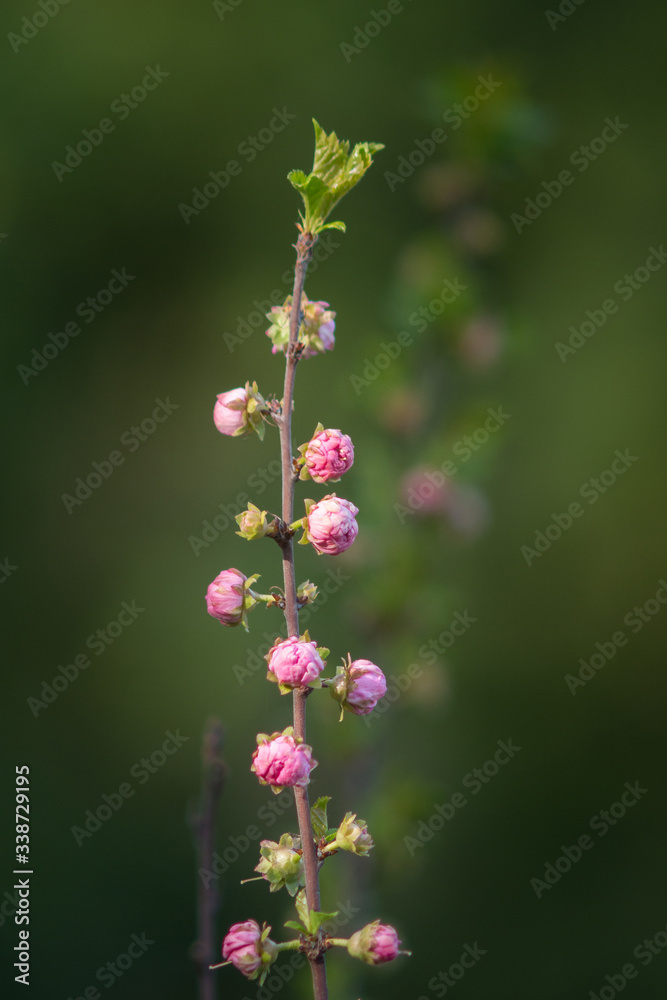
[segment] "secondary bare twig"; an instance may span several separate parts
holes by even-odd
[[[227,768],[222,758],[223,732],[219,719],[212,718],[207,721],[202,744],[202,792],[198,811],[189,817],[189,823],[194,836],[199,871],[210,871],[213,863],[217,809],[226,778]],[[199,1000],[216,1000],[215,974],[208,967],[215,959],[214,953],[216,938],[215,922],[218,906],[218,891],[213,880],[204,880],[200,877],[197,884],[197,940],[192,944],[191,955],[197,968]]]

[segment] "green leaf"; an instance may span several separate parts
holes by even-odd
[[[318,931],[321,925],[336,918],[338,914],[338,910],[332,913],[312,911],[310,913],[310,929],[312,934],[317,934]]]
[[[308,930],[299,922],[290,920],[290,921],[285,922],[284,926],[288,928],[296,930],[304,934],[309,934]]]
[[[315,802],[311,808],[311,820],[315,839],[318,840],[326,835],[328,830],[327,811],[327,805],[331,800],[331,796],[322,796]]]
[[[312,171],[308,176],[301,170],[291,171],[288,175],[289,182],[302,196],[305,207],[304,225],[307,231],[317,233],[326,228],[335,228],[345,232],[345,225],[339,221],[325,225],[326,219],[333,208],[361,179],[373,162],[373,154],[385,147],[381,143],[358,143],[349,153],[349,142],[339,140],[334,132],[327,135],[317,121],[313,119],[316,144]]]
[[[298,915],[304,927],[308,928],[310,923],[309,916],[309,912],[305,889],[303,889],[296,895],[295,904]]]

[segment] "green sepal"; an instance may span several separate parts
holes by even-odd
[[[331,796],[322,796],[315,802],[311,808],[311,821],[316,841],[328,834],[327,805],[331,800]]]

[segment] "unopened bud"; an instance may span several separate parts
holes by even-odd
[[[268,511],[263,511],[250,502],[246,510],[235,516],[235,518],[240,530],[235,533],[248,540],[264,537],[272,533],[272,528],[267,519]]]
[[[347,944],[348,951],[352,956],[360,959],[368,964],[375,965],[390,961],[398,956],[400,943],[395,929],[389,925],[383,925],[377,919],[352,935]]]
[[[260,850],[261,860],[254,870],[262,875],[270,884],[270,892],[276,891],[284,886],[291,896],[295,896],[299,889],[305,886],[305,874],[299,838],[294,838],[287,833],[282,835],[279,842],[275,842],[268,840],[261,841]]]
[[[340,850],[345,850],[365,857],[374,846],[373,840],[368,831],[365,821],[357,818],[355,813],[347,812],[339,827],[333,845]]]

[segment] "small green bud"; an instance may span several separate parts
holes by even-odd
[[[301,887],[305,886],[305,875],[299,837],[294,838],[287,833],[282,835],[279,842],[275,842],[268,840],[261,841],[260,850],[261,860],[254,870],[260,873],[264,878],[270,882],[270,892],[276,891],[284,886],[291,896],[295,896]]]
[[[337,849],[344,850],[365,857],[374,846],[372,837],[369,833],[365,821],[361,819],[357,821],[356,815],[348,811],[339,827],[333,844]]]
[[[235,517],[240,529],[236,533],[240,536],[248,540],[264,537],[272,533],[272,525],[268,523],[267,516],[268,512],[261,510],[251,502],[249,502],[246,510],[242,512]]]

